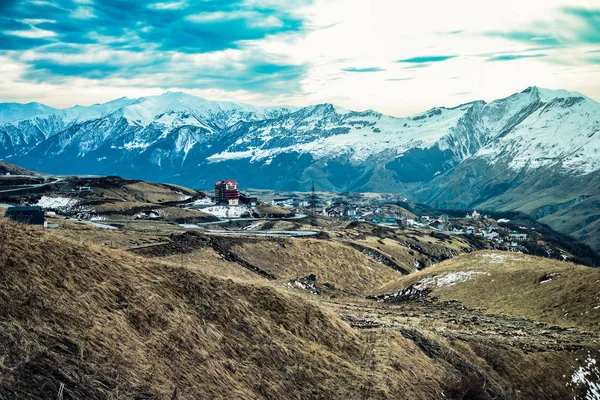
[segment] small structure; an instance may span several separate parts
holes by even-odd
[[[257,197],[251,197],[247,195],[242,193],[240,196],[239,201],[242,203],[250,205],[251,207],[255,207],[257,205],[258,201]]]
[[[294,199],[292,198],[276,198],[271,201],[271,205],[273,206],[284,207],[293,207],[294,205]]]
[[[73,190],[74,192],[81,193],[91,193],[93,192],[91,187],[87,185],[83,185],[85,186],[76,186]]]
[[[40,225],[45,226],[46,224],[44,211],[38,206],[32,206],[30,207],[9,207],[5,212],[4,216],[14,221],[30,225]]]
[[[215,182],[214,189],[215,187],[215,202],[219,204],[238,205],[240,199],[240,195],[239,191],[237,187],[238,185],[235,180],[223,180],[221,181]]]
[[[527,234],[521,233],[514,231],[512,231],[509,235],[510,239],[514,241],[521,242],[527,240]]]
[[[537,245],[540,246],[545,246],[546,244],[544,240],[537,240]]]
[[[499,233],[492,231],[490,232],[485,234],[484,237],[489,240],[493,240],[500,237]]]

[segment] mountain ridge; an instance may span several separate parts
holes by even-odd
[[[136,99],[122,98],[98,105],[65,109],[45,115],[38,114],[35,106],[15,115],[21,117],[26,111],[36,114],[29,118],[0,124],[0,159],[34,169],[60,174],[79,173],[118,175],[157,181],[166,181],[193,187],[207,187],[224,175],[236,177],[244,186],[282,190],[309,190],[313,182],[322,190],[400,192],[414,200],[446,208],[469,208],[493,205],[499,209],[526,211],[555,208],[555,204],[568,202],[580,196],[596,197],[600,191],[581,184],[568,188],[567,197],[555,193],[533,208],[522,204],[522,198],[509,198],[505,193],[513,193],[517,197],[528,191],[519,187],[545,181],[545,186],[534,185],[543,193],[566,177],[586,176],[600,170],[600,103],[576,92],[529,87],[521,92],[490,102],[479,100],[452,107],[435,107],[410,117],[391,117],[372,110],[352,111],[327,103],[301,107],[262,107],[232,102],[214,102],[177,91]]]

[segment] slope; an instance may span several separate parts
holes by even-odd
[[[430,267],[424,270],[401,279],[380,289],[380,293],[386,294],[389,300],[408,294],[433,298],[438,296],[441,301],[455,300],[471,308],[480,308],[486,312],[525,317],[547,323],[567,327],[573,326],[589,330],[600,331],[600,269],[515,253],[485,251],[461,256]]]
[[[364,398],[363,387],[377,388],[376,377],[363,371],[369,361],[356,334],[313,305],[266,287],[244,285],[207,276],[192,270],[178,268],[91,245],[81,245],[49,233],[0,221],[0,342],[2,346],[0,369],[0,398],[43,399],[54,397],[64,383],[64,399],[149,398],[244,398]],[[404,379],[403,389],[408,398],[439,398],[441,369],[421,354],[406,339],[398,338],[394,342],[403,356],[403,369],[412,366],[421,369],[421,376],[411,381]],[[399,388],[389,387],[370,390],[373,398],[397,397]]]

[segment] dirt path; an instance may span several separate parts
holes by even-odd
[[[478,341],[490,343],[496,346],[512,346],[528,352],[533,351],[574,350],[600,346],[600,339],[596,333],[573,328],[553,326],[523,318],[483,313],[479,310],[468,309],[457,302],[433,302],[426,300],[406,301],[399,304],[393,304],[361,299],[344,298],[343,300],[323,300],[324,305],[336,313],[353,327],[361,329],[384,328],[399,330],[416,328],[432,332],[443,337],[469,341]]]

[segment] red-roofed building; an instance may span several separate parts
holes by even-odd
[[[238,191],[237,186],[237,182],[234,180],[224,180],[220,181],[216,181],[214,186],[215,190],[215,203],[226,203],[230,205],[238,205],[240,197],[239,189]]]

